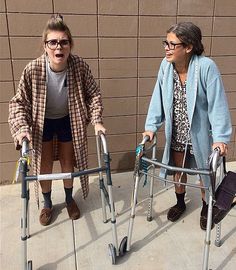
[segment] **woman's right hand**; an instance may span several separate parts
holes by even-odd
[[[29,132],[23,132],[19,134],[16,136],[17,145],[22,145],[22,142],[23,138],[27,138],[30,142],[31,140],[31,136]]]
[[[155,133],[151,131],[146,131],[142,133],[144,139],[145,136],[149,136],[150,140],[151,141],[152,141]]]

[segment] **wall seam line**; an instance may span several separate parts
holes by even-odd
[[[7,2],[8,1],[4,0],[5,4],[6,12],[6,18],[7,30],[9,50],[10,58],[11,68],[13,83],[12,81],[14,94],[14,96],[16,92],[15,85],[15,81],[14,74],[13,63],[12,50],[11,46],[10,33],[9,26],[8,17]]]

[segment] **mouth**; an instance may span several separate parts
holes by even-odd
[[[166,53],[166,57],[169,58],[167,57],[172,57],[172,54],[170,53]]]
[[[55,57],[58,59],[62,59],[64,56],[64,54],[60,53],[56,54],[55,53]]]

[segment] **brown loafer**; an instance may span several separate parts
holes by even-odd
[[[202,230],[206,230],[207,226],[207,217],[205,216],[200,216],[200,227]],[[212,220],[211,229],[215,228],[214,227],[214,224]]]
[[[176,206],[171,207],[168,212],[167,215],[167,219],[171,221],[172,222],[174,222],[178,220],[185,211],[186,210],[186,206],[181,208],[179,206],[175,205]]]
[[[73,199],[72,202],[66,206],[70,219],[75,220],[80,218],[80,211],[75,201]]]
[[[200,215],[200,227],[202,230],[206,230],[207,226],[208,209],[208,206],[204,201],[203,204]],[[211,229],[215,228],[214,227],[213,218],[212,220]]]
[[[39,218],[40,224],[44,226],[46,226],[50,224],[52,217],[52,212],[53,208],[43,208],[41,211]]]

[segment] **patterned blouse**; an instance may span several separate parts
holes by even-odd
[[[176,151],[181,151],[182,153],[185,149],[186,142],[187,143],[189,144],[189,149],[192,150],[191,138],[189,133],[190,129],[190,126],[187,113],[186,89],[186,80],[182,86],[178,73],[174,68],[174,88],[173,109],[173,116],[172,135],[171,148]]]

